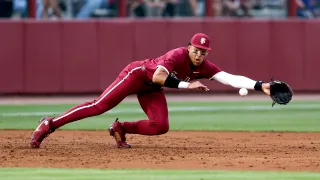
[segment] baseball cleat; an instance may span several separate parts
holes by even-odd
[[[40,145],[45,138],[51,133],[55,130],[51,130],[50,127],[51,118],[44,116],[39,122],[39,124],[36,130],[32,133],[31,137],[31,141],[30,144],[32,148],[40,148]]]
[[[108,129],[111,137],[112,135],[115,138],[116,142],[118,148],[131,148],[131,145],[126,142],[126,139],[125,134],[122,128],[120,123],[118,122],[118,118],[117,118],[114,123],[110,125]]]

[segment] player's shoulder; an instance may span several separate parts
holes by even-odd
[[[177,47],[179,48],[176,48],[169,50],[168,54],[169,53],[176,55],[186,55],[187,53],[187,48],[185,47]]]
[[[208,70],[208,69],[217,71],[221,71],[221,68],[215,63],[209,60],[206,60],[202,63],[201,68],[203,70]]]
[[[169,58],[177,60],[182,60],[186,59],[187,55],[188,55],[188,51],[186,47],[180,47],[172,49],[166,53],[166,57]]]
[[[203,62],[203,65],[217,65],[215,63],[207,59]]]
[[[209,60],[206,59],[200,66],[200,69],[208,69],[215,68],[219,68],[219,66],[213,62]]]

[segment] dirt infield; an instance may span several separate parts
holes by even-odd
[[[1,140],[0,145],[0,167],[53,167],[104,168],[142,168],[165,169],[212,169],[235,170],[272,170],[295,171],[320,171],[320,153],[319,149],[320,145],[320,133],[289,133],[271,132],[267,133],[259,132],[190,132],[170,132],[164,135],[151,137],[147,136],[133,135],[128,135],[128,140],[134,147],[130,149],[116,149],[114,140],[110,137],[106,131],[66,131],[58,130],[46,139],[40,149],[30,149],[28,146],[31,131],[0,131]]]
[[[271,170],[294,171],[315,171],[320,172],[320,133],[245,132],[216,132],[196,131],[170,132],[164,135],[151,137],[147,136],[133,135],[128,135],[128,140],[134,147],[130,149],[116,149],[114,140],[108,135],[107,131],[66,131],[58,130],[52,134],[45,140],[40,149],[30,149],[29,146],[31,131],[18,131],[0,130],[0,167],[64,167],[93,168],[142,168],[165,169],[207,169],[230,170]],[[24,98],[20,97],[4,97],[0,98],[0,104],[33,104],[80,103],[97,98],[93,96],[80,98],[78,97],[68,98],[64,97],[60,98],[54,97],[39,98],[35,97]],[[225,101],[230,100],[237,101],[270,100],[265,96],[249,96],[242,98],[236,95],[232,96],[208,95],[206,96],[167,96],[167,101],[210,101],[221,100]],[[295,96],[295,99],[304,100],[320,100],[320,95],[315,95],[311,96],[308,95],[304,96]],[[124,101],[136,101],[136,97],[129,97]]]

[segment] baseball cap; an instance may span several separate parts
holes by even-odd
[[[198,48],[207,50],[211,50],[210,45],[210,41],[209,37],[205,34],[202,33],[198,33],[196,34],[192,37],[190,42],[192,46],[194,46]]]

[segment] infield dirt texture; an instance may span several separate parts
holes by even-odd
[[[113,138],[109,135],[107,131],[74,131],[58,130],[49,136],[43,143],[40,149],[29,149],[30,136],[32,131],[18,130],[0,130],[1,139],[0,146],[0,167],[58,167],[113,168],[141,168],[164,169],[208,169],[231,170],[274,170],[297,171],[320,171],[320,133],[266,132],[237,132],[215,131],[170,131],[165,135],[149,137],[148,136],[132,135],[127,136],[128,141],[134,146],[130,149],[117,149]],[[65,98],[60,99],[54,98],[14,98],[2,98],[0,102],[4,104],[53,103],[80,103],[91,99],[91,97],[79,98]],[[259,100],[261,97],[250,96],[245,99],[240,99],[239,97],[221,96],[210,98],[207,96],[185,96],[187,97],[168,96],[168,101],[175,100],[202,100],[229,100],[227,99],[248,101],[249,97],[252,100]],[[308,99],[320,98],[318,97],[298,96],[295,98]],[[126,98],[127,102],[136,99]],[[35,128],[36,124],[38,119],[35,119]],[[262,97],[264,99],[268,97]]]

